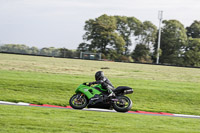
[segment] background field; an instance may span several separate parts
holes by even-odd
[[[112,62],[92,61],[73,59],[65,59],[41,57],[17,55],[0,54],[0,100],[16,102],[24,102],[40,104],[52,104],[65,106],[69,105],[68,100],[74,93],[76,87],[83,82],[87,82],[94,81],[94,75],[96,71],[103,70],[105,74],[111,81],[115,87],[124,85],[132,87],[134,90],[134,94],[128,95],[133,101],[133,106],[132,110],[138,110],[158,112],[164,112],[186,114],[200,115],[200,69],[194,68],[187,68],[163,66]],[[140,126],[135,123],[139,123],[145,127],[141,127],[141,132],[148,130],[154,132],[158,131],[169,132],[181,132],[185,131],[196,132],[200,132],[199,127],[195,125],[200,125],[200,120],[188,119],[155,117],[136,115],[131,116],[127,114],[111,114],[105,113],[105,117],[112,117],[113,122],[119,119],[119,122],[126,123],[123,127],[124,129],[118,132],[122,132],[126,127],[127,124],[130,124],[131,129],[137,129],[139,132]],[[35,119],[34,112],[28,110],[22,107],[15,107],[10,111],[11,107],[3,106],[1,104],[0,117],[0,130],[6,120],[12,120],[11,116],[15,115],[15,111],[19,113],[22,109],[25,114],[28,114]],[[63,115],[66,120],[71,115],[76,114],[72,117],[78,121],[77,115],[84,115],[86,112],[76,111],[75,112],[62,110],[59,116],[53,114],[53,123],[56,123],[56,119],[60,120]],[[87,112],[88,116],[88,118],[90,113],[93,117],[98,117],[102,113]],[[157,124],[161,123],[161,127],[151,125],[151,120],[155,119],[156,123]],[[31,128],[30,131],[41,132],[44,130],[38,126],[39,129]],[[52,109],[47,116],[51,116],[52,112],[60,113],[60,111]],[[27,122],[24,127],[29,131],[28,125],[33,122]],[[45,109],[36,109],[40,112],[45,114]],[[48,120],[44,115],[40,115],[41,119]],[[21,127],[22,125],[16,123],[15,127]],[[16,116],[12,118],[17,121],[19,118]],[[98,119],[102,126],[103,119]],[[101,128],[107,128],[107,125],[98,127]],[[77,132],[78,128],[70,131],[73,132]],[[111,127],[117,127],[120,125],[111,125]],[[9,113],[5,113],[5,110],[10,110]],[[30,119],[26,115],[24,119]],[[132,117],[128,121],[126,117]],[[88,128],[92,124],[86,124]],[[12,131],[12,128],[8,128],[8,131]],[[107,67],[110,69],[100,69]],[[66,111],[70,115],[65,115]],[[84,122],[83,118],[80,120],[84,123]],[[59,127],[55,125],[55,129]],[[172,128],[171,126],[176,127],[178,128]],[[149,127],[144,125],[146,123]],[[4,117],[5,115],[10,117]],[[66,121],[61,122],[65,123]]]

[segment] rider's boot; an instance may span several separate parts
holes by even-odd
[[[114,94],[116,93],[112,92],[108,95],[108,97],[112,97],[116,95]]]

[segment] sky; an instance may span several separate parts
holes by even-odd
[[[194,20],[200,20],[200,0],[0,0],[0,45],[7,44],[24,44],[30,46],[30,47],[35,46],[39,48],[48,47],[65,48],[72,49],[76,49],[80,43],[85,42],[82,38],[83,34],[85,33],[84,29],[85,21],[90,19],[94,19],[104,14],[111,15],[118,15],[131,17],[135,17],[141,21],[150,21],[158,27],[159,22],[158,17],[158,11],[163,10],[163,19],[166,20],[174,19],[178,20],[186,27],[191,25]]]

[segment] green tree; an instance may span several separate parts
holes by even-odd
[[[90,44],[84,43],[80,43],[77,49],[79,51],[83,52],[88,51],[89,45]]]
[[[182,56],[185,48],[187,44],[187,38],[186,31],[184,27],[179,21],[175,20],[164,20],[163,23],[164,25],[162,29],[161,36],[161,43],[160,47],[162,51],[162,55],[160,57],[160,62],[163,63],[167,63],[176,65],[184,63],[182,61],[181,55]],[[154,46],[154,50],[156,51],[157,49],[157,40]],[[156,55],[156,52],[155,53]]]
[[[61,48],[60,51],[60,57],[67,58],[73,58],[74,56],[73,55],[73,51],[71,50],[69,50],[65,48]]]
[[[151,63],[152,61],[151,56],[152,58],[153,46],[155,43],[155,41],[157,37],[157,29],[155,25],[154,25],[149,21],[145,21],[141,26],[138,32],[138,35],[136,39],[137,41],[136,43],[136,47],[134,51],[133,52],[133,59],[134,57],[135,61],[140,62],[146,62]]]
[[[31,53],[32,54],[36,55],[39,54],[39,49],[36,47],[32,47],[29,49]]]
[[[48,49],[50,48],[45,47],[40,50],[40,55],[44,55],[49,56],[51,55],[51,50]]]
[[[196,38],[200,38],[200,21],[195,20],[189,27],[186,27],[187,31],[187,36],[189,37]]]
[[[139,44],[146,44],[150,50],[151,48],[152,50],[154,43],[155,45],[155,42],[157,38],[157,27],[149,21],[144,21],[142,25],[139,33],[138,40]]]
[[[50,47],[49,50],[51,51],[51,55],[49,56],[59,56],[60,54],[60,50],[56,48],[52,47]]]
[[[124,49],[125,47],[125,51],[124,54],[127,55],[129,54],[129,48],[132,44],[131,40],[131,36],[137,36],[139,33],[140,28],[141,24],[141,22],[137,19],[134,17],[118,16],[113,16],[116,18],[117,24],[117,30],[116,28],[117,32],[121,35],[119,36],[122,36],[125,42]]]
[[[106,55],[108,54],[107,52],[109,48],[114,48],[114,47],[118,49],[118,53],[119,52],[125,51],[123,50],[123,46],[125,45],[125,43],[122,37],[115,32],[116,28],[116,19],[112,16],[108,16],[104,14],[104,15],[101,16],[95,19],[96,20],[91,19],[85,22],[85,26],[84,29],[86,32],[83,37],[83,39],[91,43],[88,45],[88,49],[91,51],[95,49],[97,49],[97,51],[102,53]],[[120,39],[120,45],[118,42]]]
[[[188,41],[188,45],[185,50],[184,57],[183,56],[184,60],[184,65],[189,66],[200,67],[200,39],[198,38],[189,38]]]
[[[149,63],[153,63],[152,62],[150,54],[150,50],[148,46],[144,44],[139,44],[137,45],[136,45],[135,49],[132,55],[134,60],[137,62]]]
[[[0,47],[0,51],[3,52],[13,52],[12,49],[13,49],[12,46],[14,45],[10,44],[5,44],[1,46]]]
[[[29,49],[29,47],[23,44],[6,44],[2,46],[1,47],[1,51],[6,52],[18,53],[25,54],[30,54],[31,52]]]

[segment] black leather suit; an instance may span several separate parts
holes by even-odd
[[[110,93],[115,89],[111,82],[110,81],[110,80],[105,77],[103,77],[103,79],[98,80],[94,82],[89,83],[92,84],[101,84],[103,89],[108,89],[108,90]]]

